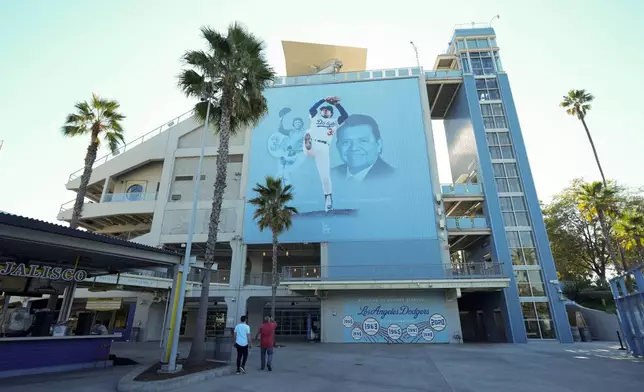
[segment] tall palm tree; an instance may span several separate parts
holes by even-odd
[[[609,222],[609,217],[616,215],[616,206],[618,199],[618,192],[617,188],[612,186],[606,187],[600,181],[584,184],[578,190],[577,196],[580,209],[585,212],[591,221],[595,216],[599,222],[609,255],[614,265],[618,265],[617,257],[612,236],[612,228]],[[626,270],[627,268],[625,260],[622,259],[622,267]]]
[[[201,27],[201,33],[207,44],[207,51],[197,50],[187,51],[183,57],[186,68],[179,74],[178,86],[189,97],[202,98],[204,94],[215,99],[214,106],[210,111],[210,119],[219,135],[219,147],[216,162],[216,178],[205,253],[205,270],[209,272],[214,260],[218,227],[226,183],[230,136],[254,127],[268,111],[266,100],[263,95],[263,91],[274,77],[274,72],[265,59],[263,42],[252,34],[236,21],[229,26],[225,36],[209,27]],[[196,332],[193,346],[190,351],[189,360],[195,362],[204,361],[206,355],[204,343],[207,317],[209,289],[212,274],[204,273],[202,279],[202,285]],[[195,105],[195,113],[198,118],[205,120],[208,102],[201,102]]]
[[[618,234],[624,241],[626,249],[630,249],[634,245],[640,263],[644,261],[644,247],[642,242],[644,238],[644,215],[642,212],[635,210],[628,210],[622,213],[616,225],[616,230]]]
[[[576,90],[572,89],[564,96],[560,106],[566,109],[566,111],[569,115],[576,116],[582,123],[589,141],[591,145],[597,165],[601,175],[603,184],[605,188],[608,188],[608,184],[605,177],[602,166],[601,166],[597,151],[585,120],[588,111],[591,110],[591,103],[594,99],[594,96],[583,89],[581,90]]]
[[[99,146],[101,142],[105,142],[113,154],[118,153],[119,145],[125,142],[121,122],[126,117],[118,112],[120,105],[117,101],[101,98],[93,93],[90,102],[84,101],[75,104],[76,112],[69,114],[61,130],[64,136],[72,137],[90,135],[90,142],[86,154],[83,169],[70,223],[70,228],[77,228],[82,212],[85,197]]]
[[[284,186],[281,178],[275,178],[267,176],[264,185],[257,183],[253,191],[259,195],[248,202],[255,207],[254,217],[261,232],[265,229],[270,229],[272,233],[272,290],[271,317],[275,319],[276,295],[278,283],[277,257],[279,242],[279,235],[285,231],[289,230],[292,225],[292,216],[298,213],[297,208],[286,205],[294,199],[291,185]]]

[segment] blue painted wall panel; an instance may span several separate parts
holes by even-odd
[[[350,280],[415,279],[445,279],[445,268],[441,263],[440,243],[438,239],[427,239],[423,240],[399,240],[364,242],[328,242],[328,257],[327,278]]]

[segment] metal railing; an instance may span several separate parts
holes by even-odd
[[[386,69],[370,70],[350,72],[345,72],[318,74],[291,76],[282,76],[276,77],[270,85],[270,87],[280,87],[300,85],[336,83],[363,80],[370,80],[396,78],[400,78],[414,76],[419,76],[423,73],[422,68],[416,67],[402,67],[404,68]]]
[[[106,194],[103,203],[118,202],[124,202],[147,201],[153,201],[157,199],[157,192],[133,192],[129,193],[110,193]]]
[[[402,265],[365,265],[343,266],[329,266],[325,267],[315,266],[292,266],[282,267],[281,282],[316,280],[328,281],[363,280],[375,281],[390,280],[416,280],[449,279],[501,278],[505,277],[501,263],[476,262],[472,263],[428,264]]]
[[[424,74],[426,80],[437,79],[462,79],[464,73],[460,70],[434,70],[430,71],[425,71]]]
[[[109,153],[101,157],[96,159],[92,167],[94,168],[107,162],[116,156],[140,144],[149,139],[162,133],[182,121],[192,116],[193,111],[191,110],[178,116],[147,133],[119,147],[119,148],[116,154]],[[70,174],[68,182],[69,182],[81,176],[84,169],[84,167]]]
[[[482,195],[483,193],[481,184],[469,183],[456,183],[454,184],[441,184],[441,192],[445,195],[456,195],[454,196],[463,195]]]
[[[158,194],[157,192],[149,192],[147,193],[110,193],[106,194],[103,203],[125,202],[148,201],[156,201]],[[67,202],[66,202],[61,205],[59,210],[59,214],[73,207],[76,199],[73,199]],[[85,199],[85,204],[93,204],[98,203],[88,199]]]
[[[245,285],[272,286],[272,272],[263,272],[261,273],[249,274],[245,276]],[[278,274],[278,285],[281,279],[280,274]]]
[[[468,230],[485,229],[489,229],[489,225],[485,217],[446,217],[446,225],[448,230]]]

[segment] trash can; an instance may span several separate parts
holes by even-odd
[[[223,335],[216,336],[215,356],[215,360],[229,363],[231,361],[233,345],[233,339],[232,328],[226,328]]]

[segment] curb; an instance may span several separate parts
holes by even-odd
[[[234,370],[232,366],[228,366],[221,368],[200,372],[190,374],[172,379],[155,381],[134,381],[134,378],[148,369],[151,365],[147,365],[138,367],[119,380],[117,388],[118,392],[151,392],[172,390],[215,378],[232,374]]]

